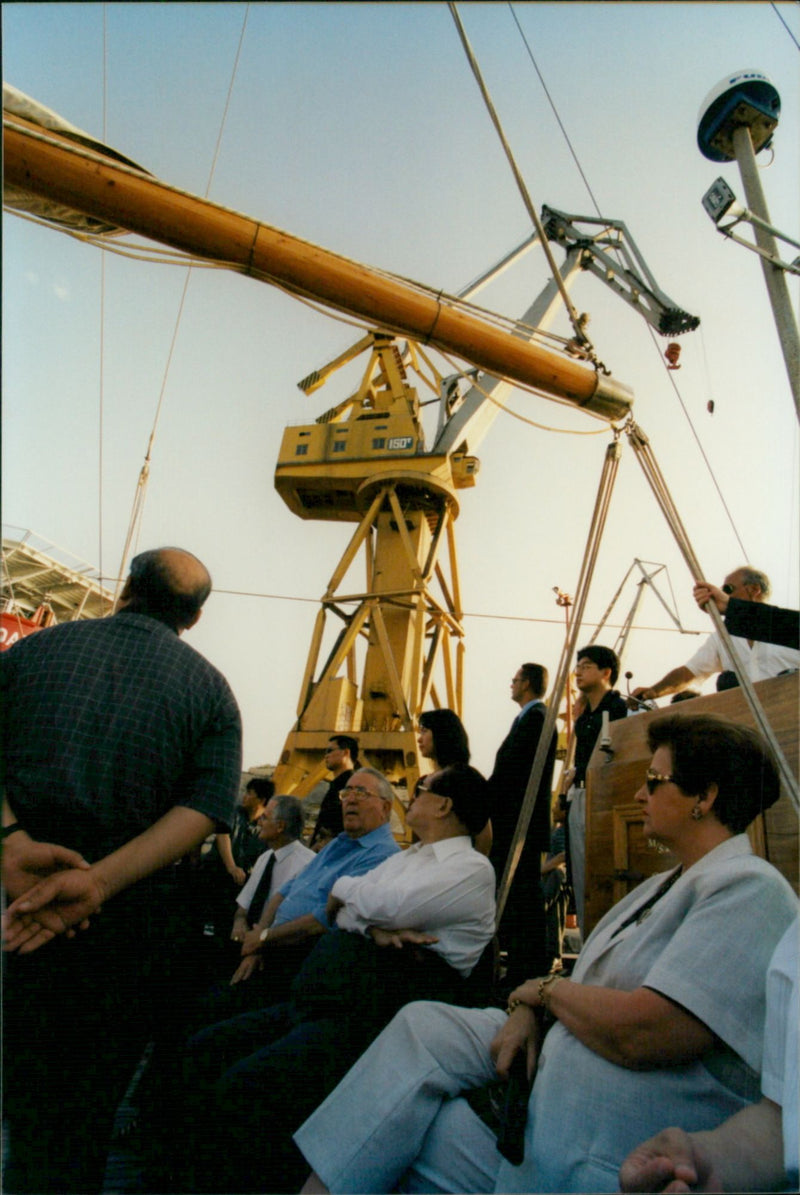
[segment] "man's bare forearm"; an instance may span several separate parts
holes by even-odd
[[[634,695],[647,700],[669,695],[686,687],[695,680],[695,675],[687,666],[683,665],[673,669],[653,685],[635,689]]]
[[[93,871],[103,890],[107,899],[180,858],[202,842],[214,829],[214,822],[204,814],[183,806],[175,806],[145,831],[93,865]]]

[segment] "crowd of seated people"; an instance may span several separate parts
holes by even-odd
[[[753,1171],[757,1177],[792,1165],[783,1106],[789,1103],[797,1068],[786,1058],[786,1079],[774,1080],[792,1014],[777,1024],[774,1004],[787,1008],[788,995],[767,999],[765,976],[777,967],[796,997],[797,899],[779,872],[751,851],[745,827],[780,795],[777,772],[758,735],[723,718],[702,715],[658,717],[647,728],[652,760],[638,795],[646,835],[672,850],[679,866],[642,883],[605,916],[587,939],[570,976],[559,970],[532,978],[512,991],[505,1011],[494,1002],[486,964],[494,931],[495,871],[473,843],[487,821],[486,781],[466,763],[452,764],[422,778],[407,812],[417,843],[358,874],[344,872],[331,882],[319,931],[307,939],[287,991],[283,972],[276,992],[248,1010],[214,1017],[185,1039],[179,1053],[178,1089],[165,1085],[157,1189],[165,1191],[275,1192],[304,1191],[599,1191],[663,1189],[713,1189],[721,1172],[729,1185],[737,1164],[721,1168],[726,1132],[740,1142],[759,1139],[770,1157]],[[379,773],[362,768],[341,793],[346,826],[372,806],[389,818]],[[773,1041],[772,1063],[764,1056],[765,1036]]]
[[[145,1081],[141,1140],[148,1192],[562,1192],[796,1189],[798,1162],[798,901],[787,881],[751,848],[746,828],[780,796],[780,779],[769,750],[756,733],[715,715],[669,712],[647,723],[650,763],[637,794],[645,835],[671,852],[678,865],[641,883],[606,914],[587,937],[569,974],[558,965],[568,897],[562,804],[556,800],[550,851],[542,866],[541,907],[551,913],[546,955],[555,965],[507,991],[497,964],[495,898],[504,863],[492,853],[492,787],[471,765],[466,731],[452,710],[421,714],[418,729],[420,754],[432,770],[419,780],[406,811],[414,845],[400,851],[389,826],[395,790],[377,769],[359,764],[355,739],[331,738],[333,789],[342,829],[328,807],[324,846],[304,847],[302,803],[262,786],[262,808],[240,819],[254,858],[228,911],[230,972],[221,983],[214,974],[174,1020],[181,1029],[159,1052]],[[579,651],[582,669],[610,674],[586,709],[593,714],[614,681],[618,662],[608,648]],[[703,585],[696,599],[725,606],[723,591]],[[581,759],[580,786],[598,728],[592,725]],[[216,846],[223,861],[231,853],[225,840]]]

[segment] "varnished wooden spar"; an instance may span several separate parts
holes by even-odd
[[[754,717],[741,689],[736,688],[661,708],[655,712],[635,715],[609,725],[612,753],[595,748],[587,775],[586,926],[587,934],[607,910],[647,876],[677,865],[672,855],[659,853],[642,835],[643,814],[633,796],[642,783],[651,758],[646,741],[648,723],[666,713],[684,716],[700,713],[718,713],[744,725],[755,727]],[[749,834],[754,850],[775,865],[798,892],[800,862],[798,852],[798,815],[784,787],[777,803],[750,826]],[[755,688],[791,770],[797,775],[800,725],[798,718],[798,677],[797,673],[756,683]]]
[[[624,384],[494,326],[475,314],[443,304],[433,295],[239,213],[181,191],[136,170],[91,153],[55,133],[47,132],[17,117],[4,119],[4,175],[8,184],[202,258],[219,261],[263,281],[273,282],[380,327],[458,355],[485,371],[544,391],[548,396],[582,407],[608,420],[624,419],[633,401],[632,391]]]

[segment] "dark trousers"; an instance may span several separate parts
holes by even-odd
[[[34,955],[9,961],[4,988],[4,1115],[8,1129],[8,1155],[3,1184],[5,1192],[96,1192],[101,1190],[115,1111],[148,1038],[149,1026],[141,1015],[140,991],[132,991],[133,1009],[105,981],[97,982],[97,971],[76,975],[71,967],[60,966],[54,956],[60,944],[50,943]],[[120,969],[111,965],[112,976],[121,980]]]
[[[180,935],[180,918],[169,904],[171,885],[121,894],[73,940],[58,938],[28,956],[5,955],[3,1041],[4,1116],[8,1130],[8,1154],[3,1186],[5,1192],[80,1192],[84,1195],[101,1190],[116,1109],[148,1040],[165,1025],[185,986],[187,953]]]
[[[287,1192],[299,1190],[309,1168],[292,1141],[292,1134],[336,1085],[368,1043],[352,1025],[331,1018],[299,1022],[293,1005],[286,1004],[250,1013],[210,1027],[195,1036],[187,1048],[184,1061],[185,1115],[190,1138],[184,1142],[185,1181],[172,1184],[181,1190],[196,1192]]]
[[[359,935],[333,931],[322,938],[298,974],[289,1003],[245,1014],[201,1031],[189,1042],[183,1057],[183,1089],[175,1105],[182,1110],[183,1128],[172,1135],[178,1140],[188,1128],[193,1140],[182,1150],[188,1165],[173,1167],[170,1190],[202,1192],[285,1192],[299,1189],[308,1168],[292,1141],[292,1134],[333,1088],[399,1008],[413,999],[437,999],[460,1004],[485,1003],[486,989],[480,980],[465,981],[431,951],[380,949]],[[490,975],[490,965],[480,968],[480,977]]]

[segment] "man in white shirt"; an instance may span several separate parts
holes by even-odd
[[[180,1189],[200,1191],[275,1192],[298,1189],[306,1167],[291,1139],[292,1133],[334,1086],[399,1007],[412,999],[431,998],[453,1003],[473,1003],[469,980],[494,935],[494,871],[487,858],[474,849],[472,841],[488,820],[487,782],[469,765],[458,764],[421,779],[407,813],[407,822],[420,841],[362,876],[340,877],[331,890],[327,909],[337,928],[322,937],[296,976],[291,1001],[210,1027],[193,1038],[186,1053],[184,1124],[197,1126],[197,1141],[185,1142],[181,1154],[195,1167]],[[256,1147],[265,1124],[269,1126],[270,1148],[268,1166]],[[486,992],[476,983],[473,998],[478,1003]]]
[[[633,697],[642,700],[650,700],[678,692],[695,683],[704,681],[716,673],[734,670],[734,662],[721,643],[717,632],[712,632],[686,664],[673,669],[652,686],[638,687],[633,692]],[[800,668],[800,653],[795,649],[733,636],[732,643],[750,680],[755,682]],[[740,601],[765,602],[770,596],[771,584],[767,574],[744,565],[727,576],[722,585],[723,593]]]
[[[269,846],[255,862],[252,872],[237,896],[237,908],[230,937],[233,942],[241,943],[246,933],[258,920],[269,899],[301,871],[315,857],[315,853],[300,841],[304,823],[303,806],[295,796],[279,795],[271,798],[259,819],[259,840]]]

